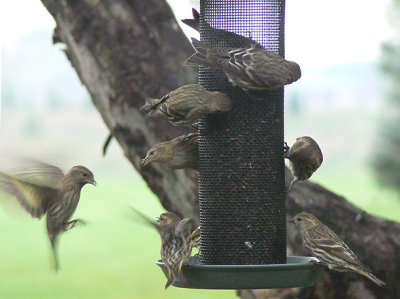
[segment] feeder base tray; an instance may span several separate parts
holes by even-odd
[[[183,288],[210,289],[261,289],[286,288],[308,286],[315,284],[322,271],[322,267],[313,263],[311,257],[289,256],[286,264],[252,265],[203,265],[197,262],[198,258],[194,257],[189,258],[188,263],[182,266],[182,271],[187,281],[176,281],[172,286]],[[160,259],[156,263],[162,270],[167,277],[168,271]]]

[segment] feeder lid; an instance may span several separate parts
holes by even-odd
[[[177,281],[173,284],[175,287],[205,289],[259,289],[286,288],[308,286],[315,284],[322,271],[322,267],[313,263],[311,257],[291,256],[287,256],[287,264],[249,265],[203,265],[199,263],[198,258],[194,257],[190,257],[187,264],[183,264],[182,271],[187,280],[185,282],[181,281]],[[165,275],[169,274],[161,259],[155,263],[160,266]]]

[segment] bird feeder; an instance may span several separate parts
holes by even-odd
[[[313,285],[322,269],[310,262],[310,258],[286,256],[286,226],[284,148],[284,88],[272,91],[246,92],[237,87],[233,87],[223,72],[213,68],[199,67],[199,83],[211,91],[220,91],[229,95],[233,102],[232,112],[228,115],[208,115],[199,121],[199,195],[201,238],[201,248],[200,263],[182,266],[187,282],[175,282],[175,286],[180,287],[222,289],[277,288]],[[200,0],[200,35],[202,41],[211,47],[249,47],[245,40],[233,39],[231,34],[222,35],[220,31],[210,30],[210,27],[236,33],[254,40],[269,50],[284,56],[284,22],[285,0]],[[158,265],[163,266],[159,260]]]

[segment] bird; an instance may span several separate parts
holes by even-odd
[[[264,49],[264,47],[256,41],[248,37],[243,36],[232,32],[221,29],[217,29],[211,26],[205,21],[203,19],[202,25],[200,25],[200,15],[198,11],[193,8],[192,11],[193,19],[186,19],[180,20],[185,24],[189,26],[194,29],[200,33],[200,26],[202,26],[202,32],[207,33],[207,40],[213,45],[217,48],[224,47],[235,48],[239,46],[242,47],[250,47],[253,45],[259,49]]]
[[[190,133],[185,135],[179,136],[169,141],[163,142],[155,145],[149,149],[147,153],[145,158],[141,161],[142,168],[153,162],[157,162],[162,163],[169,167],[173,169],[178,169],[187,168],[198,169],[198,133]]]
[[[15,167],[14,174],[0,172],[0,191],[8,194],[16,198],[20,204],[32,217],[40,219],[46,214],[46,221],[47,233],[50,241],[54,259],[56,273],[59,269],[59,263],[56,249],[58,238],[62,233],[72,228],[79,223],[85,224],[85,221],[78,219],[70,220],[79,202],[81,189],[84,185],[89,184],[96,185],[93,173],[87,168],[83,166],[74,166],[64,175],[60,168],[46,163],[32,160],[24,160],[24,167]]]
[[[137,214],[147,223],[156,228],[161,238],[161,258],[168,271],[168,278],[164,289],[166,289],[176,281],[187,281],[182,272],[182,265],[187,261],[191,254],[192,249],[192,245],[190,241],[190,237],[193,225],[193,220],[190,218],[186,218],[182,219],[174,213],[170,212],[163,213],[158,217],[157,222],[154,222],[146,216],[137,210],[131,207],[133,211]]]
[[[299,65],[294,62],[286,60],[278,54],[264,49],[260,49],[254,45],[247,48],[214,48],[208,47],[202,42],[192,37],[192,44],[196,52],[185,61],[186,66],[202,65],[219,69],[224,72],[233,86],[237,86],[246,91],[275,90],[283,87],[286,85],[298,80],[301,76],[301,71]]]
[[[284,158],[287,158],[289,161],[290,169],[294,177],[294,178],[289,187],[288,192],[296,181],[301,181],[309,179],[315,171],[319,168],[323,161],[323,155],[321,150],[315,140],[307,136],[302,137],[298,137],[292,147],[289,148],[285,142],[285,149]]]
[[[373,275],[371,270],[361,262],[351,250],[335,233],[322,223],[313,215],[309,213],[303,212],[295,215],[289,222],[294,223],[299,229],[303,245],[312,255],[318,259],[321,264],[328,267],[329,269],[341,272],[352,271],[357,273],[366,277],[381,287],[386,283]]]
[[[147,99],[145,104],[139,110],[144,111],[150,116],[159,116],[168,120],[173,125],[177,126],[181,125],[186,126],[190,126],[196,123],[198,119],[207,114],[224,113],[229,112],[232,108],[232,103],[230,98],[225,93],[219,92],[211,92],[206,90],[205,88],[198,84],[187,84],[165,95],[159,99]]]

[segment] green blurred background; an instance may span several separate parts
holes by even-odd
[[[1,160],[16,156],[25,156],[56,164],[66,170],[77,164],[85,165],[94,172],[98,187],[84,186],[80,204],[74,216],[85,219],[89,223],[64,234],[60,243],[61,270],[57,275],[52,271],[50,249],[44,222],[30,218],[15,202],[0,198],[0,236],[0,298],[189,298],[215,298],[234,297],[234,291],[208,291],[171,288],[164,291],[165,279],[154,260],[159,259],[159,238],[155,231],[137,221],[129,212],[130,204],[152,217],[159,215],[163,210],[157,199],[126,159],[116,142],[112,141],[106,157],[101,157],[101,150],[108,132],[99,115],[91,103],[88,94],[62,52],[62,46],[52,46],[51,39],[54,23],[39,0],[3,1],[1,8],[1,35],[2,45],[0,154]],[[356,205],[376,215],[400,222],[400,201],[398,193],[385,188],[379,184],[370,166],[379,124],[385,106],[386,80],[379,68],[382,41],[390,39],[391,31],[385,19],[388,1],[370,2],[344,0],[321,4],[318,0],[288,1],[286,19],[286,56],[302,65],[303,76],[301,80],[286,88],[285,139],[291,145],[297,136],[310,135],[318,141],[324,153],[324,162],[312,180],[345,197]],[[170,1],[178,19],[190,17],[192,6],[198,6],[196,1]],[[186,30],[187,35],[194,36],[194,31]],[[319,14],[310,16],[310,10]],[[341,9],[345,4],[348,10]]]

